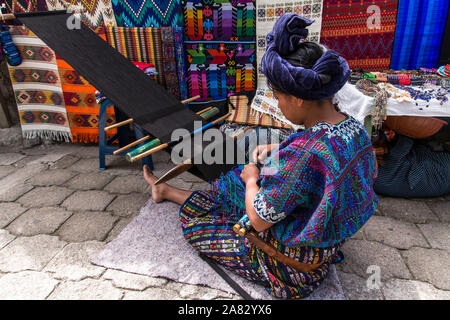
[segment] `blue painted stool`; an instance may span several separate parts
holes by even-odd
[[[129,137],[134,136],[137,140],[147,135],[141,127],[134,123],[133,122],[134,132],[130,130],[128,125],[117,128],[117,133],[109,139],[106,138],[106,133],[104,129],[106,126],[106,110],[108,107],[113,105],[109,99],[106,99],[101,102],[99,117],[99,170],[106,170],[105,159],[105,155],[113,155],[113,152],[129,144]],[[115,107],[115,113],[116,123],[126,120],[129,118],[122,112]],[[151,155],[146,157],[142,158],[142,164],[148,166],[150,170],[154,170],[154,167]],[[117,139],[119,140],[119,147],[113,147],[108,145]],[[123,156],[130,150],[126,150],[116,155]],[[136,148],[146,143],[143,142],[134,148]]]

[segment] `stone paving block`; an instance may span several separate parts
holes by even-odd
[[[20,153],[0,153],[0,165],[2,166],[6,166],[11,165],[22,159],[26,157],[26,156]]]
[[[429,246],[419,229],[413,224],[386,217],[376,216],[372,216],[365,226],[365,235],[369,241],[373,240],[400,249],[408,249],[414,246],[424,247],[428,248]]]
[[[428,241],[434,249],[450,250],[450,224],[446,223],[438,222],[434,222],[429,224],[422,224],[418,225],[422,232],[425,236]]]
[[[80,158],[74,155],[67,155],[54,162],[49,164],[49,169],[53,170],[54,169],[65,169],[72,165],[80,159]]]
[[[150,194],[141,194],[133,193],[135,194],[124,195],[120,195],[107,207],[106,211],[112,211],[116,215],[122,217],[127,217],[139,214],[140,210],[146,203],[150,198]]]
[[[28,209],[24,207],[17,203],[13,203],[5,202],[4,203],[0,203],[0,228],[4,228],[8,225],[15,219],[27,210]]]
[[[448,268],[450,257],[450,252],[442,250],[418,248],[416,247],[403,252],[402,254],[415,279],[433,284],[437,288],[445,290],[450,290],[450,268]]]
[[[78,175],[63,185],[69,188],[77,190],[95,190],[93,189],[101,190],[107,184],[113,180],[113,177],[109,175],[101,173],[90,173],[82,173]]]
[[[207,300],[211,300],[221,298],[232,299],[233,295],[229,293],[214,289],[203,286],[192,285],[170,281],[164,288],[178,292],[180,297],[183,299]]]
[[[106,156],[105,162],[106,166],[106,170],[104,172],[108,174],[121,176],[134,175],[138,175],[142,174],[142,165],[141,161],[137,161],[132,163],[126,160],[124,156]]]
[[[160,287],[166,284],[168,280],[161,278],[157,278],[136,274],[129,273],[116,270],[109,269],[103,274],[102,278],[107,280],[111,280],[114,286],[121,289],[135,290],[142,291],[150,287]]]
[[[15,239],[15,236],[11,234],[6,230],[4,230],[0,229],[0,250],[8,244]]]
[[[111,216],[110,214],[103,212],[96,212],[88,211],[86,212],[78,212],[73,214],[60,228],[57,233],[61,239],[71,242],[80,242],[94,240],[103,241],[112,229],[115,223],[119,218]]]
[[[143,176],[135,175],[131,175],[127,176],[118,176],[103,189],[111,193],[123,194],[138,193],[149,193],[150,187],[145,180]]]
[[[384,300],[381,288],[378,289],[374,288],[370,289],[367,285],[367,279],[354,274],[347,273],[338,271],[338,277],[344,291],[345,296],[350,300]]]
[[[126,291],[123,300],[181,300],[181,299],[176,291],[159,288],[149,288],[144,291]]]
[[[16,201],[17,199],[25,194],[34,188],[34,187],[29,184],[23,184],[19,185],[16,185],[3,192],[0,192],[0,201],[11,202]]]
[[[27,193],[16,201],[26,207],[37,207],[52,206],[56,206],[62,203],[69,195],[74,191],[63,187],[55,186],[49,187],[37,187]]]
[[[381,277],[382,281],[395,277],[396,278],[411,279],[411,275],[406,266],[399,252],[395,249],[379,243],[375,242],[360,240],[356,240],[350,239],[344,243],[342,250],[345,258],[341,263],[337,264],[337,269],[343,272],[356,274],[367,280],[372,273],[367,273],[369,266],[378,266],[381,271]]]
[[[116,195],[112,195],[104,191],[76,191],[62,203],[62,206],[67,208],[68,210],[77,211],[102,211],[112,202]]]
[[[54,170],[46,170],[27,180],[31,185],[36,186],[60,186],[70,179],[76,175],[73,171],[58,169]]]
[[[31,165],[43,157],[42,155],[36,155],[32,156],[27,156],[16,162],[12,165],[17,169],[21,169],[27,166]]]
[[[40,164],[36,165],[25,166],[23,169],[17,170],[13,173],[5,177],[0,180],[0,197],[9,191],[13,189],[18,186],[24,185],[24,181],[32,177],[46,169],[45,165]],[[11,200],[14,201],[16,200]]]
[[[13,234],[21,236],[31,236],[41,234],[53,234],[73,213],[62,208],[54,207],[44,207],[42,208],[33,208],[24,213],[10,224],[7,228]]]
[[[99,149],[98,145],[94,145],[96,146],[85,146],[77,150],[76,155],[83,158],[97,158],[98,160],[99,154]]]
[[[47,274],[42,272],[28,271],[7,274],[0,279],[0,300],[44,300],[54,289],[58,283],[58,281],[53,279]]]
[[[84,173],[91,172],[98,172],[99,170],[99,162],[98,158],[88,158],[84,159],[82,158],[66,169],[73,171]]]
[[[108,235],[107,239],[105,240],[107,243],[115,239],[122,231],[132,220],[133,218],[129,217],[131,218],[121,218],[115,225]]]
[[[66,281],[61,283],[51,294],[47,299],[50,300],[120,300],[123,295],[123,291],[114,287],[111,283],[103,280],[89,279],[85,279],[78,282]]]
[[[38,235],[31,237],[21,237],[17,238],[8,244],[7,246],[0,250],[0,271],[5,272],[16,272],[28,270],[41,271],[44,267],[66,244],[65,242],[59,240],[58,237],[45,235]]]
[[[16,171],[17,169],[13,166],[0,165],[0,179],[1,179],[12,173]]]
[[[427,204],[435,214],[439,217],[440,221],[447,223],[450,223],[450,199],[447,201],[441,201],[431,202],[427,203]]]
[[[43,271],[52,273],[53,278],[63,280],[79,281],[88,277],[93,278],[99,278],[105,270],[105,268],[93,265],[90,261],[94,258],[104,249],[105,245],[104,243],[96,241],[87,241],[89,242],[77,243],[70,243],[50,261]]]
[[[380,199],[379,208],[385,216],[388,216],[399,220],[406,221],[412,223],[426,223],[432,221],[438,221],[438,217],[432,212],[425,202],[423,202],[398,198],[382,197],[384,198]]]
[[[439,290],[427,283],[411,280],[392,279],[383,285],[382,290],[387,300],[450,300],[450,291]]]

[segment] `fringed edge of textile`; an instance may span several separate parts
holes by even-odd
[[[28,130],[24,132],[23,133],[23,137],[26,139],[34,139],[39,137],[39,138],[48,140],[59,141],[71,142],[72,137],[71,133],[62,131],[37,130]]]

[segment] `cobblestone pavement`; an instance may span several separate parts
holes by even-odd
[[[142,177],[140,164],[130,164],[120,157],[107,157],[108,170],[98,171],[98,147],[61,144],[27,148],[0,147],[0,299],[228,299],[240,299],[240,297],[204,287],[181,284],[169,280],[144,276],[107,269],[90,264],[89,259],[97,255],[137,214],[149,197],[149,189]],[[359,232],[343,246],[344,261],[336,267],[347,298],[352,299],[450,299],[450,195],[438,198],[408,200],[381,196],[378,211]],[[203,189],[205,183],[190,174],[186,173],[170,183],[184,188]],[[173,166],[165,152],[154,155],[155,175],[160,175]],[[378,288],[373,288],[378,269],[382,285]]]

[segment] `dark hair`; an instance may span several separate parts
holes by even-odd
[[[327,49],[326,47],[315,42],[308,41],[304,41],[299,43],[297,49],[288,55],[281,57],[295,67],[302,67],[306,69],[311,69],[317,61],[323,54]],[[282,89],[276,86],[267,79],[269,88],[273,91],[289,94],[289,93]],[[331,80],[331,77],[327,75],[320,75],[324,84]]]

